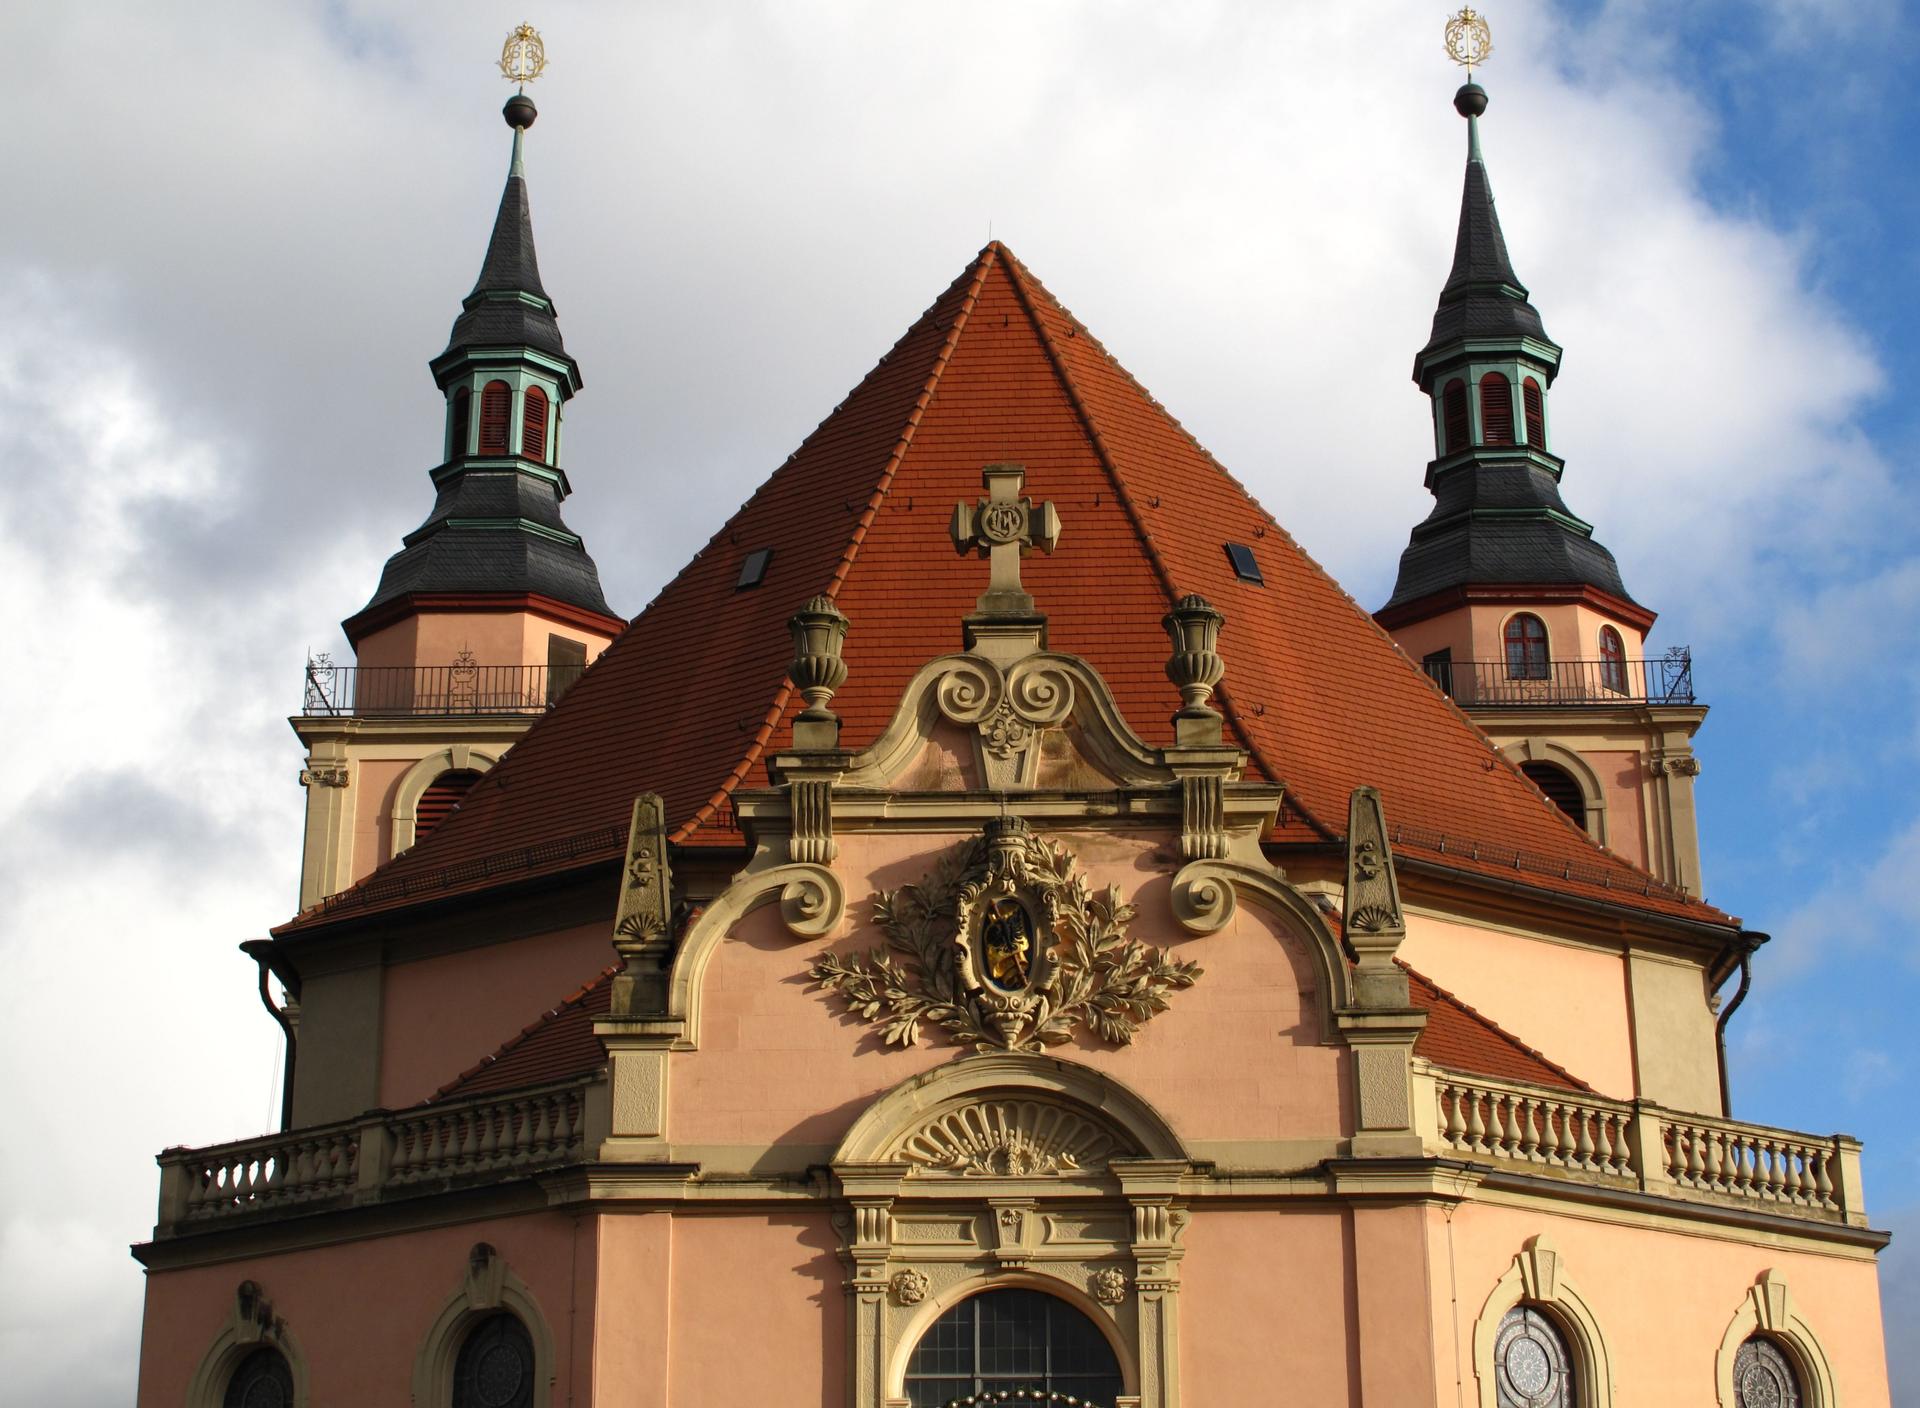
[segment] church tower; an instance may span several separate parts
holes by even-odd
[[[302,711],[292,722],[309,755],[301,779],[309,794],[300,904],[311,906],[413,845],[454,806],[626,625],[605,602],[595,562],[560,513],[571,486],[561,465],[565,406],[583,386],[577,362],[566,350],[537,265],[524,167],[524,137],[538,114],[532,100],[518,92],[502,110],[513,135],[511,165],[480,273],[453,325],[447,348],[429,364],[446,406],[443,459],[430,473],[437,493],[433,509],[387,562],[370,601],[341,625],[357,656],[353,666],[310,662]]]
[[[1693,895],[1702,892],[1692,788],[1698,767],[1689,742],[1707,712],[1693,698],[1690,655],[1683,647],[1648,660],[1645,641],[1656,614],[1629,596],[1613,557],[1561,497],[1564,461],[1552,448],[1549,397],[1562,357],[1512,267],[1493,200],[1477,122],[1489,103],[1485,90],[1470,80],[1453,100],[1469,126],[1466,174],[1452,269],[1440,295],[1429,340],[1416,357],[1413,378],[1431,401],[1435,451],[1425,481],[1436,502],[1402,554],[1395,589],[1375,618],[1552,801],[1597,841]]]

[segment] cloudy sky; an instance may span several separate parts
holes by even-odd
[[[235,947],[294,908],[301,800],[289,713],[308,650],[345,651],[335,623],[367,599],[383,559],[426,512],[442,417],[427,367],[476,271],[507,158],[492,57],[510,25],[531,16],[551,48],[528,163],[544,276],[588,386],[569,414],[570,521],[587,534],[615,608],[633,613],[784,457],[989,237],[1002,238],[1365,604],[1383,601],[1408,527],[1424,513],[1425,407],[1407,377],[1449,262],[1464,143],[1434,5],[1026,0],[610,4],[366,3],[72,3],[10,13],[6,215],[0,234],[0,569],[14,682],[0,693],[0,1068],[11,1157],[0,1163],[0,1371],[24,1403],[119,1404],[130,1399],[142,1281],[125,1248],[151,1227],[158,1148],[256,1134],[275,1119],[277,1040]],[[1553,406],[1569,501],[1617,553],[1631,591],[1662,612],[1655,644],[1691,644],[1710,718],[1700,738],[1703,842],[1709,897],[1775,936],[1732,1031],[1736,1111],[1744,1118],[1865,1137],[1874,1222],[1920,1235],[1920,1141],[1910,1076],[1920,991],[1920,586],[1916,382],[1916,28],[1898,0],[1571,4],[1501,3],[1484,141],[1512,253],[1566,359]],[[1902,1239],[1886,1262],[1898,1371],[1915,1390],[1920,1264]]]

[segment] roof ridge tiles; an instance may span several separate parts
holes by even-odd
[[[892,484],[895,473],[912,444],[923,415],[940,382],[986,278],[1002,247],[991,241],[975,258],[965,291],[900,432],[822,594],[836,599],[871,525]],[[677,842],[687,839],[715,814],[760,760],[792,696],[792,681],[783,678],[748,748],[722,784],[694,814],[671,833],[669,840]],[[871,376],[886,363],[912,332],[911,326],[867,375]],[[814,432],[828,424],[852,396],[851,390]],[[940,301],[936,300],[921,318],[932,316]]]

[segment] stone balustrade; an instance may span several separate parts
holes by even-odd
[[[1866,1225],[1859,1171],[1859,1144],[1844,1134],[1823,1138],[1671,1110],[1643,1101],[1623,1102],[1545,1087],[1419,1069],[1416,1073],[1416,1104],[1424,1142],[1433,1152],[1554,1177],[1569,1177],[1594,1184],[1828,1222]]]
[[[421,1106],[400,1112],[372,1111],[358,1120],[296,1130],[199,1150],[169,1149],[158,1156],[162,1181],[156,1237],[260,1218],[353,1206],[442,1189],[455,1184],[501,1180],[582,1161],[602,1136],[595,1126],[605,1083],[588,1078],[525,1090]]]

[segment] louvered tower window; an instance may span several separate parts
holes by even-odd
[[[1505,661],[1507,678],[1511,680],[1543,680],[1549,677],[1550,660],[1546,628],[1540,618],[1528,613],[1518,613],[1509,619],[1504,628]]]
[[[1542,449],[1546,449],[1546,434],[1544,424],[1544,402],[1542,389],[1536,379],[1529,377],[1523,382],[1523,402],[1527,444]]]
[[[1482,377],[1480,383],[1482,443],[1501,445],[1514,443],[1513,410],[1510,381],[1500,372],[1489,372]]]
[[[416,805],[415,842],[421,841],[451,812],[457,807],[481,777],[480,772],[462,769],[443,772],[428,786]]]
[[[1446,386],[1442,399],[1444,434],[1444,453],[1450,454],[1467,448],[1470,436],[1467,394],[1464,382],[1456,379]]]
[[[505,381],[496,380],[488,383],[483,389],[481,399],[479,452],[484,455],[505,455],[508,451],[511,405],[511,389]]]
[[[458,458],[468,453],[471,415],[471,389],[463,386],[456,390],[452,403],[449,455],[449,460]]]
[[[522,455],[543,463],[547,460],[547,438],[549,403],[543,390],[537,386],[528,388],[524,397]]]
[[[1612,693],[1623,694],[1627,693],[1625,651],[1622,637],[1616,629],[1610,626],[1603,626],[1599,633],[1600,671],[1602,688]]]
[[[1585,798],[1578,781],[1567,771],[1551,763],[1530,761],[1521,765],[1522,773],[1539,788],[1553,804],[1578,826],[1585,830],[1587,820]]]

